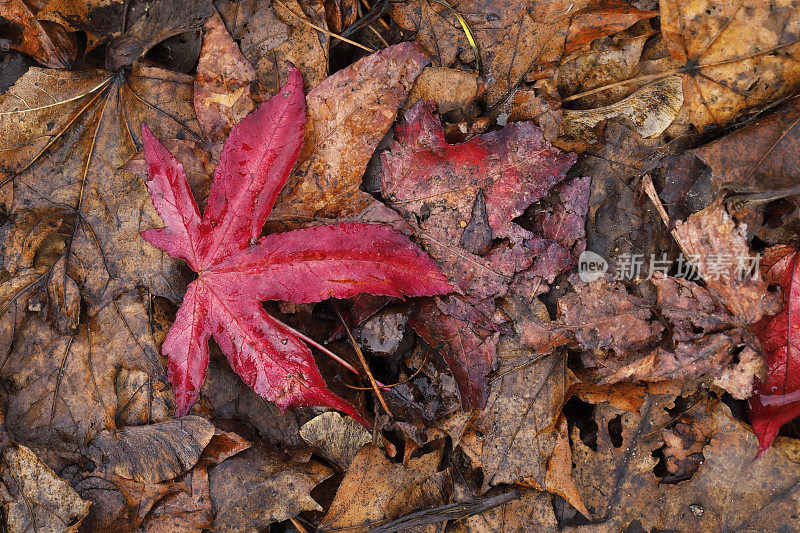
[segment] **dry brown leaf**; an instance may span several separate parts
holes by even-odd
[[[731,417],[729,409],[721,403],[704,401],[691,408],[689,413],[707,427],[713,437],[701,450],[705,459],[691,479],[677,484],[662,484],[653,470],[659,460],[651,454],[665,445],[661,429],[670,429],[673,418],[667,410],[673,407],[672,396],[647,396],[639,415],[619,411],[605,404],[596,405],[594,417],[598,427],[596,450],[583,442],[576,428],[573,433],[574,460],[576,464],[576,481],[593,518],[592,529],[606,531],[621,531],[633,524],[645,530],[668,529],[683,531],[760,530],[794,529],[798,527],[796,509],[800,499],[797,463],[791,459],[797,456],[798,440],[782,438],[759,459],[755,459],[758,446],[756,438],[749,427]],[[622,430],[612,430],[615,425]]]
[[[231,128],[255,108],[255,103],[251,96],[251,85],[256,81],[256,74],[254,69],[241,53],[237,44],[229,35],[219,14],[215,12],[206,23],[202,49],[196,71],[194,86],[194,107],[200,127],[207,138],[219,142],[227,138]]]
[[[362,446],[372,441],[372,437],[363,426],[355,421],[350,417],[346,417],[334,411],[330,411],[320,415],[305,423],[300,429],[300,435],[307,444],[316,448],[321,455],[346,471],[350,464]]]
[[[312,223],[318,219],[338,219],[357,216],[377,205],[373,197],[359,188],[368,163],[376,147],[394,122],[399,108],[411,89],[412,84],[429,60],[415,43],[401,43],[375,53],[334,74],[307,94],[308,118],[303,145],[293,173],[282,190],[268,221],[291,227]]]
[[[300,463],[288,459],[282,454],[262,445],[256,445],[213,468],[209,472],[211,500],[215,516],[214,531],[225,531],[260,530],[275,522],[289,519],[306,510],[321,510],[320,506],[309,494],[313,488],[332,474],[330,469],[314,461]]]
[[[800,11],[793,0],[746,0],[735,2],[724,0],[701,0],[687,3],[680,0],[665,0],[660,3],[662,31],[673,57],[685,63],[683,81],[685,105],[690,120],[700,131],[711,125],[723,125],[744,111],[759,108],[794,93],[800,83],[800,39],[797,34],[800,27]]]
[[[49,531],[76,532],[89,511],[91,503],[81,499],[68,483],[59,477],[49,468],[29,449],[17,443],[13,443],[4,448],[0,465],[0,501],[2,505],[4,530],[11,532],[38,531]]]
[[[355,533],[364,532],[385,522],[417,509],[424,492],[419,489],[436,476],[442,455],[441,450],[428,453],[418,458],[412,458],[407,465],[391,463],[380,448],[370,444],[363,447],[352,462],[325,517],[319,525],[319,531],[335,531],[344,527]]]
[[[123,30],[121,22],[125,19],[124,12],[128,7],[124,0],[86,0],[78,2],[71,0],[49,0],[44,3],[43,9],[37,13],[37,18],[42,21],[49,21],[60,25],[71,31],[85,31],[87,39],[87,50],[91,50],[111,38],[121,35]]]

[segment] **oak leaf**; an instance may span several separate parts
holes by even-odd
[[[308,348],[289,328],[265,312],[260,301],[274,298],[299,303],[315,302],[331,297],[346,298],[362,292],[393,296],[432,295],[450,291],[449,284],[430,258],[404,236],[390,228],[365,224],[344,224],[314,227],[258,238],[280,190],[288,178],[300,150],[305,123],[305,103],[301,73],[292,66],[288,83],[272,98],[232,129],[216,167],[207,207],[202,217],[190,190],[183,167],[143,125],[142,130],[149,176],[146,187],[166,227],[144,231],[143,238],[176,258],[184,258],[199,277],[188,287],[183,303],[161,349],[169,359],[168,376],[175,393],[177,415],[185,415],[198,396],[209,362],[208,340],[212,334],[236,372],[257,393],[273,401],[282,409],[300,405],[329,405],[365,422],[352,406],[328,390]]]

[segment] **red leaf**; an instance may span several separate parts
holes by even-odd
[[[392,296],[426,296],[445,293],[452,289],[431,259],[403,235],[387,227],[365,224],[346,224],[316,227],[258,238],[265,221],[296,160],[302,142],[305,119],[305,104],[300,73],[293,67],[282,91],[232,128],[217,165],[209,201],[202,220],[180,163],[151,135],[145,124],[142,128],[149,177],[147,184],[154,204],[167,227],[141,233],[145,239],[171,255],[186,259],[199,276],[190,286],[161,350],[169,359],[169,378],[175,392],[177,416],[185,415],[198,396],[208,364],[208,340],[212,334],[236,372],[254,391],[283,408],[304,405],[326,405],[344,411],[366,425],[353,406],[329,391],[316,366],[309,348],[289,329],[266,312],[259,301],[271,299],[313,303],[330,297],[347,298],[362,292]]]
[[[783,308],[778,314],[765,317],[754,326],[754,330],[762,344],[767,360],[767,380],[765,384],[757,380],[753,395],[748,402],[754,431],[759,441],[759,455],[769,448],[782,425],[800,416],[800,400],[795,395],[800,389],[800,263],[796,249],[786,245],[769,248],[763,257],[762,272],[767,282],[780,285],[784,292]]]

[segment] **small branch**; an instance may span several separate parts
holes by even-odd
[[[392,533],[404,531],[417,526],[438,523],[453,520],[458,520],[481,513],[519,498],[519,494],[515,490],[492,497],[480,498],[464,502],[454,503],[412,513],[381,526],[372,529],[367,533]]]
[[[380,391],[379,384],[375,379],[368,366],[364,355],[354,337],[343,316],[335,304],[334,308],[343,325],[351,343],[367,375],[371,385],[378,398],[380,403],[384,410],[390,418],[394,418],[392,413],[387,404]]]

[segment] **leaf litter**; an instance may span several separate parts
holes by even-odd
[[[3,399],[0,474],[3,527],[12,530],[445,530],[796,530],[798,442],[793,318],[800,188],[796,182],[798,10],[792,1],[747,2],[465,2],[243,1],[74,2],[0,1],[0,71],[5,89],[0,100],[0,380]],[[606,271],[586,278],[588,259]]]

